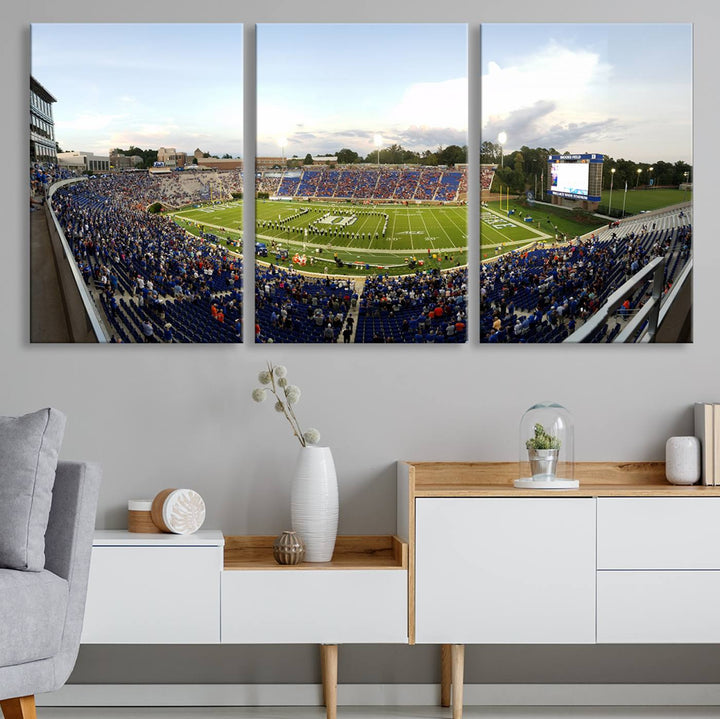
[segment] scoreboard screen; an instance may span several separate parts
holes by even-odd
[[[581,155],[555,155],[548,158],[550,181],[548,194],[566,198],[596,201],[600,200],[599,192],[600,188],[597,181],[601,176],[604,156],[600,154],[585,154]]]
[[[559,162],[551,164],[551,188],[552,192],[563,195],[578,196],[586,198],[588,194],[589,163],[565,163]]]

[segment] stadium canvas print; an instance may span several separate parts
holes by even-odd
[[[480,342],[484,343],[675,343],[692,341],[693,210],[692,205],[692,29],[690,24],[512,24],[483,24],[481,31],[482,85]]]
[[[290,343],[455,343],[466,342],[467,226],[467,27],[462,24],[261,24],[257,30],[257,137],[255,250],[256,264],[256,341]]]
[[[33,24],[30,91],[31,291],[31,340],[35,342],[204,343],[234,343],[242,340],[242,24]],[[56,260],[59,272],[47,272]]]

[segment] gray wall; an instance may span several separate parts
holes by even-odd
[[[514,460],[517,455],[516,427],[523,411],[535,401],[552,398],[570,407],[576,418],[576,455],[579,460],[662,460],[666,437],[691,432],[691,402],[717,399],[720,350],[717,314],[720,247],[715,226],[714,173],[718,165],[717,116],[717,28],[711,3],[608,0],[588,10],[576,2],[448,3],[372,0],[360,3],[214,0],[187,6],[170,0],[126,0],[122,3],[72,0],[6,3],[0,28],[3,87],[8,107],[0,120],[5,141],[0,252],[0,359],[4,380],[2,413],[15,414],[52,404],[70,416],[62,457],[100,460],[105,472],[98,522],[100,528],[123,527],[127,498],[149,496],[166,486],[189,486],[200,490],[209,506],[206,526],[232,533],[278,533],[289,524],[288,488],[297,449],[279,417],[267,406],[254,406],[249,397],[256,373],[268,359],[286,364],[305,394],[299,408],[303,421],[318,427],[333,450],[340,480],[341,533],[383,533],[395,531],[395,459]],[[29,346],[26,110],[30,21],[168,21],[245,21],[247,95],[252,99],[254,86],[252,24],[261,21],[466,21],[470,23],[471,128],[479,128],[479,22],[484,21],[695,21],[696,197],[695,344],[686,346],[629,347],[599,346],[479,347],[475,316],[471,317],[471,343],[461,347],[426,347],[112,346]],[[715,681],[720,651],[715,648],[486,647],[469,650],[467,681]],[[73,681],[301,682],[317,680],[314,648],[245,647],[165,648],[83,647]],[[426,647],[350,647],[341,654],[341,682],[436,681],[437,653]],[[478,261],[478,203],[470,207],[471,260]],[[245,122],[246,162],[252,164],[254,120]],[[478,301],[477,277],[471,273],[470,304]],[[470,158],[478,159],[479,139],[471,134]],[[477,163],[471,162],[471,190],[478,187]],[[247,321],[246,340],[252,340],[252,321]],[[245,215],[251,228],[255,217],[250,207]]]

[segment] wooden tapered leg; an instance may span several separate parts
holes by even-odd
[[[464,645],[451,645],[451,655],[452,693],[452,715],[453,719],[462,719],[463,709],[463,693],[464,671]]]
[[[451,693],[451,680],[452,676],[451,663],[451,645],[445,643],[441,648],[441,706],[446,707],[450,707]]]
[[[327,706],[326,678],[326,653],[323,645],[320,646],[321,670],[321,674],[323,697],[323,705]]]
[[[35,700],[34,695],[0,701],[0,705],[4,719],[37,719]]]
[[[326,709],[327,719],[336,719],[337,715],[337,677],[338,645],[321,645],[321,663],[323,670],[323,691]]]

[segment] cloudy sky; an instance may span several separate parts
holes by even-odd
[[[346,146],[364,155],[375,149],[374,136],[380,134],[384,147],[394,142],[413,150],[435,150],[440,145],[467,144],[467,26],[462,24],[260,24],[257,29],[258,155],[280,155],[281,140],[285,139],[284,151],[287,156],[334,152]]]
[[[126,148],[131,144],[144,148],[168,146],[190,153],[198,147],[213,154],[242,155],[242,24],[54,24],[32,24],[32,49],[31,66],[33,75],[57,100],[53,107],[56,137],[63,150],[82,150],[106,155],[112,147]]]
[[[482,26],[482,137],[496,143],[499,132],[507,132],[506,150],[511,151],[523,146],[554,148],[560,151],[604,153],[618,159],[651,162],[658,160],[692,162],[692,37],[690,24],[487,24]]]

